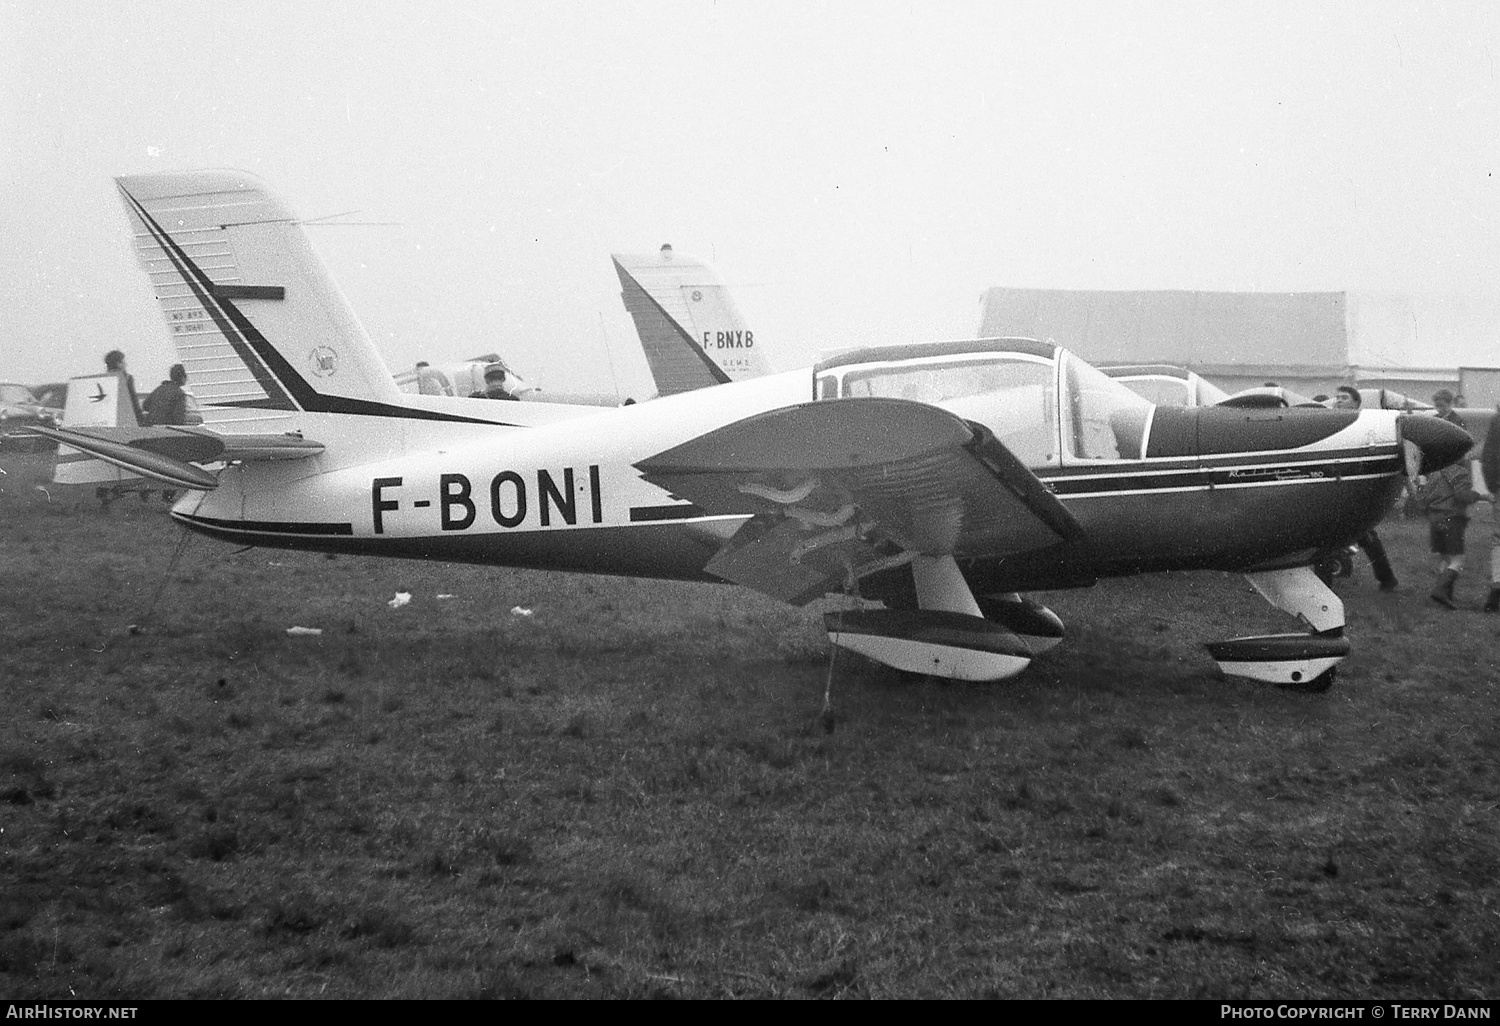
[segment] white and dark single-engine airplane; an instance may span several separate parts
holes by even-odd
[[[741,584],[795,604],[842,592],[884,604],[825,615],[831,642],[900,670],[968,681],[1014,676],[1063,635],[1056,615],[1019,594],[1151,571],[1205,569],[1243,573],[1270,602],[1303,622],[1299,633],[1218,641],[1209,650],[1224,671],[1306,689],[1324,689],[1349,649],[1341,601],[1308,569],[1312,559],[1374,525],[1408,475],[1457,461],[1472,443],[1465,431],[1438,419],[1378,410],[1157,407],[1054,344],[1014,338],[887,346],[849,352],[802,370],[759,375],[617,408],[487,402],[402,392],[311,249],[294,214],[250,174],[219,171],[130,176],[117,180],[143,264],[204,410],[202,427],[45,430],[48,435],[118,466],[188,491],[170,514],[189,529],[237,544]]]

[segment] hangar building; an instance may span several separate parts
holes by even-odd
[[[1272,381],[1304,394],[1328,393],[1341,384],[1388,388],[1425,401],[1440,387],[1464,393],[1470,407],[1500,404],[1500,296],[1419,297],[1386,293],[1344,292],[1263,293],[1188,291],[1091,291],[995,287],[982,295],[979,337],[1020,336],[1054,340],[1096,364],[1170,363],[1188,367],[1230,392]]]

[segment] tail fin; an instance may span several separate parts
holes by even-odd
[[[659,395],[668,395],[731,381],[748,379],[773,372],[763,344],[749,329],[718,274],[699,258],[674,253],[668,244],[654,255],[612,255],[622,287],[622,300],[633,318]]]
[[[130,428],[138,425],[126,378],[123,374],[105,373],[71,378],[68,384],[63,421],[70,429],[83,427]],[[140,479],[136,475],[65,444],[60,444],[52,481],[59,485],[117,484]]]
[[[401,404],[400,394],[390,372],[311,247],[295,215],[255,177],[239,171],[196,171],[120,177],[116,180],[135,233],[137,253],[164,312],[171,338],[209,425],[231,425],[241,431],[285,431],[299,412],[379,413]]]
[[[75,377],[69,380],[63,421],[71,427],[133,427],[138,425],[133,403],[129,395],[128,379],[122,374],[108,373]]]

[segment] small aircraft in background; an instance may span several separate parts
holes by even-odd
[[[30,429],[37,424],[51,426],[61,423],[63,411],[59,408],[47,405],[41,396],[29,386],[11,382],[0,382],[0,446],[11,447],[32,446],[38,438]]]
[[[964,680],[998,680],[1018,673],[1063,636],[1060,618],[1020,593],[1070,587],[1148,571],[1208,569],[1243,573],[1272,604],[1302,621],[1303,632],[1218,641],[1209,650],[1224,671],[1304,689],[1326,689],[1349,649],[1341,600],[1308,569],[1315,556],[1371,527],[1410,474],[1454,462],[1471,444],[1466,432],[1437,418],[1386,411],[1155,406],[1054,343],[1009,338],[876,347],[842,354],[807,368],[738,379],[711,358],[696,320],[687,339],[707,378],[732,380],[614,409],[403,394],[313,253],[294,214],[250,174],[215,171],[131,176],[117,180],[142,263],[203,404],[203,427],[38,430],[127,470],[189,490],[171,510],[184,527],[236,544],[740,584],[800,606],[833,592],[884,604],[825,616],[830,641],[898,670]]]
[[[620,396],[603,393],[552,393],[526,382],[496,352],[451,363],[435,364],[425,361],[418,362],[412,369],[396,373],[395,380],[398,387],[404,393],[460,398],[499,399],[591,406],[620,406],[624,401]]]
[[[404,392],[418,394],[478,398],[487,397],[486,371],[492,369],[501,373],[505,391],[510,398],[520,400],[524,395],[538,391],[534,387],[523,381],[496,352],[463,360],[441,364],[419,361],[412,369],[396,373],[394,377],[398,387]]]
[[[1229,394],[1191,370],[1173,365],[1155,364],[1100,366],[1100,370],[1156,405],[1194,407],[1215,405],[1229,398]]]

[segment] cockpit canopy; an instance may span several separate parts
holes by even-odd
[[[992,339],[975,341],[862,349],[824,361],[814,368],[818,399],[873,397],[901,398],[934,405],[984,426],[1029,468],[1141,459],[1154,405],[1057,345],[1025,339]]]

